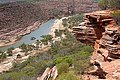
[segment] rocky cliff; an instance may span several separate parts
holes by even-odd
[[[106,11],[98,11],[90,13],[86,13],[84,16],[84,22],[81,23],[78,27],[74,27],[73,30],[77,39],[78,40],[82,42],[90,45],[94,47],[94,51],[92,56],[91,59],[91,63],[93,64],[94,68],[94,70],[89,72],[89,76],[96,76],[96,78],[90,77],[90,80],[98,79],[115,80],[120,80],[120,28],[119,26],[115,26],[115,23],[111,15],[109,15],[113,12],[108,10]]]

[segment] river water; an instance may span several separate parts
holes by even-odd
[[[42,38],[41,37],[42,35],[46,35],[49,34],[50,31],[52,26],[53,26],[55,19],[51,19],[53,20],[50,20],[46,22],[39,26],[39,28],[29,34],[28,34],[24,36],[18,41],[14,44],[8,46],[2,47],[0,49],[2,51],[4,51],[11,47],[15,47],[14,48],[18,47],[24,43],[27,44],[31,44],[35,42],[37,41],[35,40],[41,40]],[[35,37],[37,39],[32,40],[31,41],[31,37]]]

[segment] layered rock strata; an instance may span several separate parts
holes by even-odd
[[[97,76],[98,79],[116,80],[120,80],[120,28],[119,26],[115,26],[115,23],[112,17],[111,16],[112,11],[106,10],[108,11],[98,11],[90,13],[86,13],[84,16],[84,22],[81,23],[78,27],[74,27],[73,30],[77,39],[78,40],[84,43],[88,44],[92,46],[94,46],[94,50],[93,54],[91,58],[91,63],[95,66],[95,70],[94,70],[88,73],[91,74],[95,76]],[[91,80],[93,80],[92,78]]]

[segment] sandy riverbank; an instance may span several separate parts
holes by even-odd
[[[51,36],[55,37],[55,33],[54,33],[56,29],[60,30],[64,29],[64,26],[62,24],[63,21],[61,20],[69,18],[67,17],[63,17],[63,18],[55,20],[54,24],[51,28],[50,33],[49,31],[49,35],[53,35]]]

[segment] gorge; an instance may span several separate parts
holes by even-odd
[[[120,11],[119,0],[21,0],[1,0],[0,5],[0,80],[120,80]],[[101,1],[99,4],[100,8],[99,9],[97,1]],[[102,9],[109,9],[107,10],[99,10]],[[110,5],[113,3],[115,5]]]
[[[7,0],[5,1],[0,1],[4,3],[5,4],[0,4],[0,47],[7,46],[16,43],[20,38],[26,34],[27,34],[37,29],[41,23],[42,24],[45,21],[51,18],[58,16],[67,15],[72,12],[73,8],[72,10],[73,5],[72,1],[68,0],[69,1],[64,0],[60,1],[59,0],[43,1],[39,1],[35,3],[28,2],[23,0],[14,0],[16,1],[11,0]],[[91,0],[75,0],[75,5],[74,7],[75,13],[87,12],[94,11],[99,9],[97,3],[96,3]],[[50,7],[46,6],[48,5],[52,5]],[[33,35],[32,37],[34,37]]]

